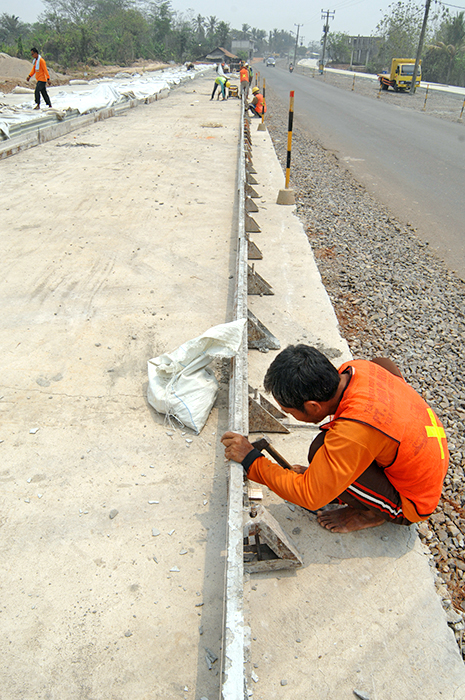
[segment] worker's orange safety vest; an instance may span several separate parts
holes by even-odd
[[[246,67],[242,67],[240,71],[240,80],[241,82],[245,81],[249,82],[249,73],[247,68]]]
[[[438,504],[449,459],[446,436],[442,425],[433,411],[412,387],[401,378],[397,377],[373,362],[358,360],[345,363],[338,370],[340,374],[350,367],[352,375],[349,383],[345,390],[333,419],[321,428],[329,430],[336,420],[351,420],[371,426],[398,443],[397,454],[392,464],[384,468],[386,476],[399,493],[413,502],[420,516],[425,517],[431,514]]]
[[[264,115],[265,114],[267,110],[266,109],[266,100],[265,102],[263,95],[260,93],[258,93],[254,96],[257,98],[257,102],[255,105],[256,112],[261,115],[263,111]]]

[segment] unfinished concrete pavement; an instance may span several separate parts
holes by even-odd
[[[180,88],[171,99],[141,107],[10,158],[2,163],[2,301],[1,482],[2,620],[0,697],[10,700],[22,698],[213,698],[219,693],[218,661],[207,663],[205,647],[219,658],[222,622],[226,490],[223,455],[218,438],[227,425],[227,383],[222,383],[218,403],[201,435],[169,428],[146,403],[147,360],[228,319],[230,261],[239,110],[238,102],[208,104],[211,79]]]
[[[138,108],[2,162],[2,299],[1,482],[2,618],[0,697],[15,700],[22,698],[216,698],[220,692],[219,663],[222,624],[225,533],[226,473],[219,436],[227,426],[227,384],[222,382],[218,402],[200,436],[167,427],[146,403],[146,360],[231,317],[235,244],[234,207],[239,117],[239,102],[209,102],[212,79],[198,79],[161,102]],[[252,639],[248,681],[255,698],[351,698],[357,689],[374,698],[464,698],[465,672],[434,589],[427,561],[413,530],[386,525],[374,531],[336,536],[319,528],[312,517],[265,492],[265,503],[295,541],[304,557],[305,567],[293,573],[252,575],[246,584],[246,604]],[[348,356],[302,229],[291,209],[274,205],[283,178],[267,133],[256,133],[252,126],[253,154],[261,198],[256,218],[263,232],[252,236],[265,256],[255,267],[273,287],[274,297],[250,297],[250,308],[284,345],[301,339],[333,353],[336,362]],[[272,441],[291,462],[302,462],[312,431],[298,428]],[[273,354],[249,353],[249,384],[259,388]]]

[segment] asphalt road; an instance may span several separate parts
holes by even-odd
[[[377,100],[331,86],[321,80],[289,72],[279,67],[267,68],[263,65],[260,69],[268,84],[287,103],[290,90],[295,90],[294,116],[297,123],[345,162],[358,180],[381,201],[386,205],[398,220],[411,223],[449,267],[465,279],[465,124],[452,123],[415,111],[386,104],[384,100]]]

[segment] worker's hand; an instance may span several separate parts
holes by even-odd
[[[26,81],[29,82],[30,78],[30,76],[27,76]]]
[[[254,449],[253,445],[243,436],[235,432],[228,431],[222,436],[221,441],[225,447],[225,457],[236,462],[241,463],[248,453]]]
[[[308,468],[302,465],[294,464],[296,465],[291,465],[291,469],[296,473],[300,474],[304,474]]]
[[[51,78],[47,79],[48,84],[50,85],[51,83],[51,79],[49,79]]]

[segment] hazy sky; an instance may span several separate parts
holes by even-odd
[[[191,9],[196,13],[205,16],[213,16],[230,23],[231,27],[240,28],[243,23],[268,31],[274,29],[295,30],[294,24],[301,24],[300,35],[304,37],[304,43],[320,39],[323,25],[321,18],[321,9],[335,12],[334,18],[330,23],[330,30],[346,32],[351,35],[370,35],[393,0],[337,0],[331,5],[322,5],[320,0],[292,0],[288,7],[286,2],[275,0],[227,0],[221,3],[210,0],[172,0],[172,9],[181,12]],[[0,0],[0,12],[17,15],[23,22],[34,22],[44,9],[41,0]]]

